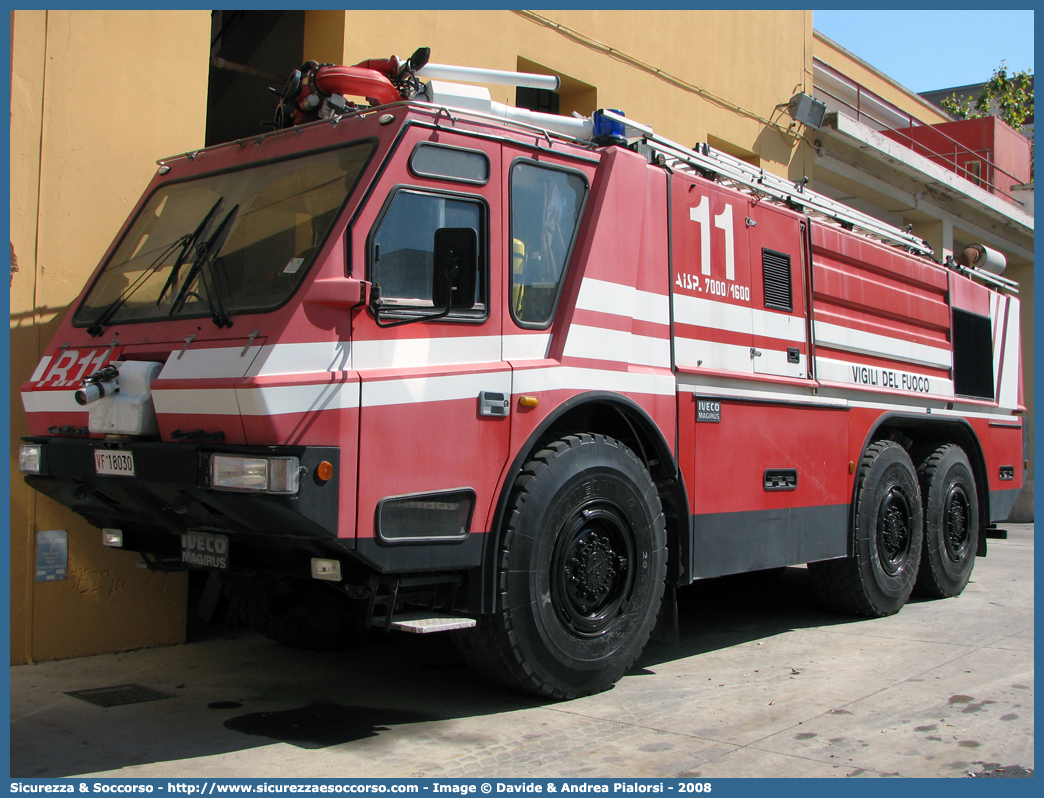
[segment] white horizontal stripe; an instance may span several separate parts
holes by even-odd
[[[798,363],[790,363],[788,351],[767,348],[762,346],[755,349],[761,354],[752,357],[750,346],[681,338],[675,340],[675,357],[679,368],[700,368],[734,372],[740,375],[754,373],[804,379],[808,377],[807,356],[801,353]]]
[[[849,384],[862,387],[883,390],[897,390],[911,393],[916,396],[922,396],[926,393],[937,396],[952,397],[954,389],[952,380],[903,369],[882,368],[845,361],[816,357],[816,375],[819,380]],[[921,380],[928,380],[928,392],[915,389],[922,385]]]
[[[578,309],[595,311],[654,323],[669,324],[669,311],[668,296],[661,294],[639,290],[634,287],[585,277],[582,283],[576,305]]]
[[[171,353],[160,375],[161,379],[200,379],[262,375],[267,376],[335,372],[354,369],[417,368],[428,366],[498,362],[502,359],[503,336],[463,336],[455,338],[412,338],[357,342],[353,345],[346,341],[282,344],[253,347],[242,357],[243,347],[177,350]],[[539,347],[542,353],[531,357],[544,357],[551,336],[519,336],[509,338],[525,339],[536,338],[542,341],[526,342],[526,347]],[[245,368],[257,356],[250,369]]]
[[[750,346],[728,344],[683,338],[677,338],[675,342],[675,358],[679,367],[702,368],[729,371],[740,373],[753,373],[752,359],[750,355]]]
[[[1010,410],[1003,408],[999,408],[993,411],[975,406],[962,405],[958,399],[952,409],[932,409],[932,415],[949,416],[961,418],[977,418],[984,419],[994,422],[1018,422],[1020,417],[1012,416]],[[1003,426],[1009,426],[1021,429],[1017,424],[1006,424]]]
[[[325,410],[357,408],[359,403],[358,382],[302,385],[238,389],[217,388],[180,389],[153,391],[157,414],[270,416],[284,414],[297,414]]]
[[[351,370],[351,344],[345,340],[324,342],[269,345],[264,347],[249,372],[247,376],[266,376],[334,372]]]
[[[241,411],[244,416],[266,416],[293,413],[297,414],[327,410],[354,409],[359,407],[359,386],[357,381],[347,382],[240,389],[236,391]]]
[[[723,301],[706,299],[679,294],[674,294],[675,320],[680,323],[795,342],[804,342],[806,338],[804,317],[758,309],[743,305],[736,305]]]
[[[753,309],[753,334],[757,336],[780,339],[793,342],[805,342],[807,337],[804,317],[788,315],[784,313],[774,313],[770,311]]]
[[[501,336],[462,336],[449,338],[412,338],[395,340],[357,341],[353,347],[353,365],[356,370],[397,368],[419,368],[427,366],[497,362],[501,360]]]
[[[32,391],[20,393],[25,413],[49,412],[53,413],[64,412],[87,412],[87,408],[76,404],[74,397],[74,390],[71,388],[67,390],[49,391]]]
[[[753,367],[756,374],[775,375],[796,378],[808,378],[806,355],[799,354],[797,363],[790,362],[789,355],[786,351],[769,349],[761,346],[757,351],[762,353],[753,359]]]
[[[949,350],[903,340],[898,338],[860,331],[837,325],[814,321],[814,335],[817,344],[848,351],[876,356],[882,358],[945,368],[951,368],[952,358]]]
[[[670,368],[670,339],[636,335],[629,332],[591,327],[574,324],[570,328],[564,351],[564,356],[605,360],[664,368]]]
[[[848,400],[837,398],[826,398],[813,395],[808,388],[801,388],[795,387],[792,393],[782,392],[777,390],[765,391],[698,384],[686,381],[680,382],[677,387],[678,393],[691,393],[703,396],[759,400],[774,402],[804,404],[814,404],[829,407],[843,408],[849,405]]]
[[[158,416],[169,414],[215,415],[239,415],[240,412],[235,390],[231,388],[166,389],[152,391],[154,405]]]
[[[872,409],[879,412],[899,412],[907,414],[944,415],[945,401],[937,401],[911,396],[903,396],[892,394],[887,396],[887,401],[879,401],[865,399],[873,394],[860,393],[861,400],[853,398],[850,404],[852,408],[861,408]]]
[[[753,327],[752,314],[749,307],[735,305],[722,301],[713,301],[674,293],[673,300],[675,321],[680,323],[734,332],[752,334]]]
[[[638,372],[614,371],[565,367],[555,367],[523,370],[514,373],[513,390],[515,394],[555,390],[577,390],[581,391],[596,390],[669,396],[675,394],[675,380],[672,374],[650,374]]]
[[[362,390],[362,406],[367,407],[416,404],[466,399],[474,399],[477,405],[479,394],[485,390],[510,395],[511,372],[505,371],[472,374],[425,377],[364,382]]]
[[[202,379],[235,378],[244,376],[255,358],[262,349],[260,345],[247,348],[241,345],[236,347],[202,348],[176,348],[168,357],[157,379]]]
[[[552,338],[551,334],[536,334],[520,335],[504,335],[503,340],[503,360],[510,361],[544,359],[548,357]]]

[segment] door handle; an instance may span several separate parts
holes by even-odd
[[[509,415],[509,399],[504,393],[498,392],[484,391],[479,394],[479,416],[505,417]]]

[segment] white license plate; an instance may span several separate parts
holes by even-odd
[[[96,471],[97,475],[135,476],[133,456],[132,452],[109,450],[95,450],[95,459]]]

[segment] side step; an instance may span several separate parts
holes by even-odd
[[[429,617],[422,613],[412,613],[392,617],[389,629],[418,634],[426,634],[438,632],[457,630],[475,627],[477,623],[476,619],[464,617]]]

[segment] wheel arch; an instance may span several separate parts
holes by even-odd
[[[964,451],[972,467],[978,500],[980,529],[984,530],[990,523],[990,503],[988,473],[983,449],[977,434],[965,419],[953,418],[936,418],[895,412],[883,415],[869,431],[863,443],[862,452],[875,440],[886,439],[895,440],[903,445],[911,455],[915,466],[939,446],[946,444],[956,444]],[[977,555],[986,556],[986,534],[980,534]],[[859,486],[855,483],[850,507],[854,506],[855,495]],[[852,526],[850,508],[850,535]]]
[[[519,449],[506,474],[497,502],[492,525],[483,551],[480,578],[479,612],[488,613],[496,607],[497,568],[498,554],[502,540],[505,515],[516,477],[524,466],[541,447],[566,435],[580,433],[602,434],[626,444],[650,471],[664,509],[668,547],[668,585],[683,584],[683,570],[688,560],[689,535],[687,491],[675,457],[661,430],[644,408],[626,396],[608,392],[589,392],[572,397],[549,414]]]

